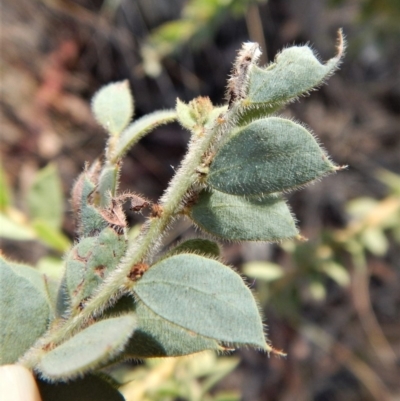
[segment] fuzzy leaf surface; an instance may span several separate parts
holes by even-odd
[[[150,268],[137,283],[133,290],[138,298],[150,309],[156,314],[173,323],[203,336],[235,344],[247,344],[266,349],[262,323],[256,303],[250,291],[239,276],[233,270],[217,261],[193,254],[181,254],[164,259]]]
[[[87,375],[83,378],[79,378],[65,383],[60,382],[56,383],[50,383],[42,379],[37,381],[41,397],[43,401],[124,401],[125,399],[121,393],[100,377],[93,375]]]
[[[251,70],[250,74],[247,99],[243,102],[248,105],[257,105],[265,103],[270,105],[283,104],[309,91],[313,88],[321,84],[337,67],[344,49],[339,49],[337,56],[331,59],[325,64],[321,64],[311,49],[307,46],[294,46],[283,50],[276,58],[274,62],[269,65],[265,68],[254,66]]]
[[[269,195],[263,198],[247,198],[231,195],[214,190],[208,191],[203,190],[200,194],[197,202],[193,207],[191,211],[191,217],[198,226],[207,232],[227,240],[242,241],[276,241],[293,237],[298,234],[295,223],[286,203],[281,196],[275,194]]]
[[[54,317],[56,304],[56,296],[58,285],[56,281],[49,278],[40,272],[35,268],[26,265],[13,263],[9,265],[16,274],[29,281],[44,297],[47,301],[49,308],[50,318]]]
[[[194,332],[172,323],[151,311],[148,307],[141,302],[135,304],[135,308],[138,324],[137,329],[132,336],[123,352],[123,358],[137,358],[166,357],[186,355],[206,350],[219,350],[221,349],[216,340],[199,335]]]
[[[134,105],[128,81],[127,80],[119,82],[112,83],[101,88],[94,96],[92,100],[92,110],[97,121],[101,125],[112,135],[119,135],[125,128],[133,117]]]
[[[45,221],[48,225],[54,229],[60,229],[63,217],[63,196],[61,182],[55,166],[50,164],[38,172],[28,193],[27,198],[30,215],[33,219],[39,219]]]
[[[19,269],[19,275],[13,268],[13,264],[1,258],[0,259],[0,319],[1,323],[0,328],[0,364],[4,364],[13,363],[43,334],[47,328],[50,312],[50,310],[46,296],[40,287],[41,285],[34,275],[24,277]]]
[[[108,275],[116,266],[124,254],[126,249],[126,241],[123,235],[118,235],[112,228],[108,227],[103,230],[95,237],[88,237],[84,238],[77,244],[72,249],[69,253],[66,260],[66,282],[70,297],[75,305],[92,294],[95,289],[105,280]]]
[[[133,314],[122,316],[104,320],[95,323],[82,331],[45,355],[42,359],[39,365],[40,372],[46,377],[52,379],[68,379],[79,376],[88,371],[92,370],[108,361],[113,356],[121,351],[136,327],[136,319]]]
[[[262,195],[294,189],[334,171],[335,167],[310,133],[300,125],[288,120],[276,117],[258,120],[235,132],[219,151],[211,164],[207,180],[209,185],[219,191],[234,195],[245,196]]]

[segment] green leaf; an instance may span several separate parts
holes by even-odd
[[[209,169],[208,184],[219,191],[235,195],[247,196],[256,195],[263,195],[297,188],[327,174],[335,171],[335,167],[308,131],[300,125],[288,120],[275,117],[258,120],[239,130],[233,134],[216,155]]]
[[[61,317],[66,316],[69,310],[70,310],[71,302],[70,296],[68,290],[66,279],[66,275],[64,275],[60,283],[57,294],[55,313],[56,317]]]
[[[243,265],[243,273],[247,276],[255,279],[259,279],[265,282],[271,282],[276,280],[284,276],[284,271],[281,266],[274,263],[268,262],[254,261],[252,262],[248,262]]]
[[[163,111],[159,111],[145,115],[131,124],[121,135],[119,139],[115,150],[112,155],[112,163],[123,157],[132,146],[148,133],[152,131],[159,126],[176,120],[177,116],[175,110],[167,110]]]
[[[123,359],[178,356],[186,355],[206,350],[223,350],[214,339],[202,336],[194,332],[172,323],[151,311],[148,307],[139,301],[135,306],[135,308],[138,324],[137,329],[129,341],[123,353]]]
[[[32,240],[36,239],[36,234],[34,230],[30,226],[19,224],[12,220],[7,216],[0,212],[0,237],[16,240],[24,241],[27,240]]]
[[[339,34],[338,54],[325,64],[321,64],[311,49],[307,46],[296,46],[285,49],[277,56],[274,62],[265,68],[253,67],[250,72],[247,100],[246,98],[243,103],[248,106],[254,105],[255,106],[265,103],[271,106],[278,104],[283,104],[291,100],[296,98],[300,95],[308,92],[313,88],[321,84],[327,77],[333,73],[338,66],[343,52],[344,45],[341,30]]]
[[[80,219],[80,226],[81,236],[84,237],[96,235],[102,230],[108,226],[108,224],[97,209],[89,203],[89,199],[94,190],[95,190],[96,186],[91,180],[89,174],[85,172],[82,176],[81,192],[79,193],[80,203],[79,201]]]
[[[220,341],[236,344],[247,344],[266,349],[262,323],[256,303],[250,291],[243,282],[240,276],[231,269],[216,261],[192,254],[179,254],[163,260],[151,267],[136,284],[133,290],[139,299],[156,314],[173,323],[203,336],[213,338]]]
[[[86,375],[85,377],[76,379],[67,383],[50,383],[42,379],[38,379],[37,382],[40,394],[43,401],[125,401],[124,397],[114,388],[110,384],[99,377],[94,375]]]
[[[101,125],[106,129],[109,134],[117,136],[124,130],[133,116],[134,107],[133,100],[129,86],[129,82],[127,80],[107,85],[100,89],[94,96],[92,100],[92,110],[97,121]]]
[[[343,287],[350,285],[351,280],[350,275],[348,271],[345,267],[333,261],[327,261],[322,264],[322,269],[326,274],[328,276],[333,280],[339,285]]]
[[[90,296],[93,292],[107,277],[110,272],[114,270],[124,254],[126,249],[126,241],[124,235],[118,235],[112,228],[108,227],[103,230],[95,237],[90,237],[82,238],[80,242],[73,247],[66,259],[66,281],[70,297],[73,301],[73,305],[77,305],[84,299]]]
[[[32,222],[32,226],[36,232],[37,238],[50,247],[58,251],[63,252],[70,248],[71,244],[68,238],[64,234],[44,220],[40,219],[36,219]]]
[[[21,266],[15,265],[0,258],[0,319],[1,323],[0,328],[0,364],[14,363],[44,333],[47,327],[50,312],[47,300],[43,292],[38,288],[39,284],[33,276],[34,273],[26,277],[21,274]],[[20,274],[16,274],[18,270]]]
[[[148,307],[141,302],[135,302],[131,296],[125,295],[118,300],[117,303],[106,310],[103,317],[113,317],[128,313],[135,313],[137,320],[137,327],[133,335],[129,340],[122,354],[117,357],[118,360],[141,358],[166,357],[186,355],[206,350],[222,350],[216,340],[201,336],[191,331],[172,323],[151,311]]]
[[[35,268],[23,264],[11,263],[10,262],[9,266],[17,275],[29,281],[43,296],[47,301],[49,308],[49,318],[51,319],[55,316],[56,294],[58,283],[54,280],[50,279],[40,272]]]
[[[179,123],[185,128],[192,132],[202,133],[205,128],[209,128],[219,116],[227,110],[227,106],[219,107],[214,107],[208,97],[200,97],[193,99],[188,105],[177,99],[176,110]]]
[[[293,218],[285,202],[281,196],[274,194],[258,199],[241,197],[230,195],[217,191],[207,191],[203,190],[199,195],[198,201],[192,208],[191,213],[191,217],[200,228],[212,234],[227,240],[244,241],[275,241],[295,237],[298,233]]]
[[[178,98],[177,101],[176,106],[176,110],[179,123],[185,128],[189,130],[190,131],[194,129],[196,127],[197,123],[195,116],[193,116],[192,108],[187,104],[183,102]]]
[[[7,178],[1,165],[0,166],[0,210],[2,211],[6,209],[7,207],[11,205],[11,190],[8,184],[7,179]]]
[[[45,355],[42,359],[38,367],[43,377],[51,379],[70,379],[76,377],[94,369],[102,365],[122,350],[132,333],[136,327],[136,319],[133,314],[122,316],[104,320],[95,323],[82,331]]]
[[[195,239],[191,239],[184,242],[172,249],[168,252],[168,256],[171,256],[175,254],[186,253],[192,253],[200,255],[208,255],[216,258],[220,256],[220,250],[218,244],[212,241],[205,239],[197,238]]]
[[[34,219],[39,219],[47,223],[47,225],[54,229],[58,229],[61,227],[63,216],[63,195],[61,183],[56,167],[52,164],[49,164],[38,172],[27,196],[28,205],[30,216]]]

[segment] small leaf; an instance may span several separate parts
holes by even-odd
[[[47,223],[47,225],[54,229],[58,229],[61,227],[63,216],[63,194],[60,179],[55,166],[50,164],[38,172],[27,196],[28,204],[30,215],[33,219],[39,219]]]
[[[145,115],[131,124],[121,135],[119,139],[115,150],[112,155],[112,163],[123,157],[132,146],[148,133],[152,131],[159,126],[176,120],[177,116],[175,110],[167,110],[163,111],[159,111]]]
[[[307,46],[296,46],[287,48],[278,54],[274,62],[265,68],[260,68],[255,66],[251,69],[249,81],[248,94],[243,103],[246,105],[257,105],[265,103],[271,106],[278,104],[283,104],[309,91],[313,88],[319,85],[337,68],[343,53],[344,47],[343,39],[341,31],[339,33],[338,54],[324,65],[319,62],[311,49]]]
[[[248,262],[243,265],[243,273],[248,277],[261,280],[265,282],[269,282],[274,281],[284,276],[284,272],[281,266],[274,263],[268,262],[255,261],[253,262]]]
[[[82,180],[82,186],[80,194],[80,201],[79,205],[80,217],[80,232],[82,237],[87,237],[97,235],[101,230],[105,229],[108,225],[107,221],[103,218],[101,214],[94,206],[89,203],[90,196],[93,192],[97,186],[90,180],[89,174],[84,173]]]
[[[220,350],[222,349],[214,339],[205,337],[172,323],[151,311],[148,307],[141,302],[137,302],[135,306],[136,315],[138,324],[137,329],[127,344],[122,355],[123,359],[161,357],[165,357],[187,355],[206,350]]]
[[[183,102],[178,98],[177,100],[176,109],[178,120],[179,122],[182,126],[190,131],[194,129],[197,124],[197,123],[194,117],[191,112],[191,107],[187,104]]]
[[[50,311],[48,303],[45,296],[42,291],[38,289],[39,284],[33,276],[29,275],[28,278],[16,273],[13,268],[21,272],[21,266],[17,266],[0,258],[0,319],[1,323],[0,328],[0,364],[14,363],[42,335],[47,328]]]
[[[37,382],[41,396],[43,401],[125,401],[124,397],[114,388],[110,384],[99,377],[94,375],[86,375],[85,377],[76,379],[67,383],[50,383],[42,379],[38,379]]]
[[[62,317],[67,315],[67,313],[70,309],[71,304],[71,300],[69,294],[66,279],[66,275],[64,275],[60,283],[57,294],[55,313],[56,317]]]
[[[293,189],[306,184],[335,170],[335,166],[330,162],[328,157],[319,146],[311,134],[303,127],[291,121],[275,117],[258,120],[239,130],[233,134],[216,155],[210,167],[208,178],[208,184],[219,191],[235,195],[247,196],[268,194]]]
[[[150,268],[137,283],[133,290],[141,301],[156,314],[176,324],[203,336],[213,338],[220,341],[236,344],[247,344],[266,349],[262,323],[256,303],[250,291],[245,285],[239,275],[229,268],[214,260],[191,254],[180,254],[162,260]]]
[[[200,255],[207,255],[215,257],[220,257],[220,250],[218,244],[212,241],[205,239],[197,238],[195,239],[191,239],[184,242],[172,249],[168,252],[168,256],[171,256],[175,254],[186,253],[192,253]]]
[[[32,226],[36,232],[37,238],[45,244],[50,247],[58,251],[63,252],[70,248],[71,244],[68,238],[61,232],[55,228],[46,221],[41,219],[36,219],[32,221]]]
[[[124,236],[117,234],[112,228],[108,227],[103,230],[95,237],[90,237],[82,238],[80,242],[73,247],[66,259],[66,282],[70,297],[73,301],[73,306],[78,304],[84,299],[90,296],[94,291],[107,277],[110,272],[114,270],[124,254],[126,249],[126,241]]]
[[[133,314],[122,316],[104,320],[97,322],[82,331],[45,355],[42,359],[38,367],[43,376],[50,379],[71,379],[102,365],[121,351],[129,338],[136,327],[136,320]]]
[[[347,271],[345,267],[333,261],[327,261],[322,264],[322,269],[326,274],[328,276],[333,280],[339,285],[343,287],[345,287],[349,285],[351,280],[349,272]]]
[[[7,216],[0,212],[0,237],[16,240],[24,241],[27,240],[32,240],[36,239],[36,234],[32,227],[25,225],[20,224],[12,220]]]
[[[126,127],[133,116],[134,105],[128,81],[126,80],[107,85],[100,89],[94,96],[92,100],[92,110],[96,119],[107,131],[110,135],[119,135]]]
[[[205,127],[207,128],[211,126],[216,118],[222,113],[226,111],[227,107],[214,107],[208,97],[197,97],[187,104],[184,103],[178,99],[177,100],[176,110],[179,123],[185,128],[192,131],[202,133]]]
[[[365,246],[365,248],[373,254],[377,256],[381,256],[385,255],[389,247],[389,241],[382,230],[383,229],[372,227],[368,227],[363,230],[360,236],[361,243]]]
[[[275,241],[296,236],[298,233],[292,216],[284,200],[280,196],[273,194],[260,199],[246,199],[242,197],[230,195],[215,190],[213,191],[202,191],[199,196],[197,203],[192,207],[191,213],[191,217],[198,226],[209,233],[228,240],[245,241]]]

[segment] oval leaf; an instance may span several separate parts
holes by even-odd
[[[307,46],[296,46],[285,49],[276,57],[275,61],[265,68],[253,67],[250,73],[247,99],[245,99],[244,104],[256,106],[265,103],[272,105],[285,103],[293,99],[319,85],[337,68],[344,51],[344,43],[341,31],[339,31],[338,44],[338,52],[336,56],[328,61],[325,65],[321,64],[311,49]]]
[[[306,184],[335,170],[335,166],[330,161],[328,157],[319,146],[311,134],[302,126],[291,121],[275,117],[258,120],[238,131],[228,140],[217,154],[210,167],[208,178],[208,184],[220,191],[234,195],[262,195],[289,190]]]
[[[0,319],[1,323],[0,328],[0,364],[14,363],[47,329],[50,311],[46,296],[40,287],[37,277],[29,275],[25,278],[21,273],[21,268],[17,268],[20,274],[16,273],[13,269],[13,264],[6,261],[0,257]]]
[[[191,217],[199,227],[208,232],[224,239],[238,241],[276,241],[296,236],[298,233],[292,216],[284,200],[279,196],[275,194],[267,196],[261,199],[246,199],[242,197],[230,195],[215,190],[213,191],[202,191],[199,196],[198,200],[191,210]]]
[[[43,357],[39,365],[39,369],[43,376],[52,379],[69,379],[83,374],[105,363],[121,351],[136,327],[136,320],[133,314],[131,314],[100,321],[90,326],[51,351]]]
[[[43,401],[124,401],[125,399],[121,394],[106,381],[97,376],[92,375],[88,375],[83,378],[76,379],[67,383],[50,383],[42,379],[37,380],[38,387]]]
[[[120,82],[109,84],[100,89],[94,96],[92,102],[92,110],[97,121],[112,135],[119,135],[125,128],[132,118],[134,109],[133,100],[129,87],[129,82],[126,80]]]
[[[243,282],[240,276],[231,269],[216,261],[192,254],[179,254],[163,260],[150,268],[137,283],[134,288],[134,292],[142,302],[156,314],[176,324],[203,336],[209,337],[221,341],[236,344],[249,344],[265,349],[266,347],[261,318],[255,301],[250,291]]]

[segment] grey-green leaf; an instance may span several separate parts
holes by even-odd
[[[197,202],[193,207],[191,211],[191,217],[198,226],[207,232],[227,240],[242,241],[276,241],[293,237],[298,234],[294,220],[283,198],[275,193],[262,198],[246,198],[227,194],[214,190],[211,191],[202,191]]]
[[[88,237],[84,238],[72,248],[66,259],[66,282],[70,297],[72,301],[72,307],[76,306],[83,300],[90,296],[94,291],[107,277],[110,272],[114,270],[124,254],[126,249],[126,241],[124,236],[117,233],[110,227],[107,227],[95,237]]]
[[[43,401],[124,401],[125,399],[120,393],[107,382],[98,376],[92,375],[86,375],[85,377],[76,379],[67,383],[51,383],[39,378],[37,382],[41,397]]]
[[[60,229],[63,217],[63,194],[60,179],[56,167],[52,164],[50,164],[38,172],[27,196],[28,204],[30,215],[33,219],[39,219],[45,221],[48,225],[54,229]]]
[[[96,119],[107,131],[110,135],[119,135],[125,128],[133,117],[134,105],[128,81],[127,80],[119,82],[113,83],[103,87],[95,94],[92,100],[92,110]]]
[[[234,344],[247,344],[266,349],[262,321],[255,301],[251,293],[238,274],[228,267],[214,260],[192,254],[179,254],[163,260],[151,267],[137,283],[133,290],[138,298],[150,309],[156,314],[173,323],[203,336]]]
[[[217,341],[213,339],[202,336],[194,332],[172,323],[151,311],[148,307],[141,302],[137,302],[135,306],[136,314],[138,321],[137,329],[129,341],[121,356],[126,359],[139,358],[162,357],[166,357],[186,355],[206,350],[222,350]]]
[[[247,99],[245,99],[243,103],[248,106],[266,103],[270,105],[279,104],[283,104],[293,99],[319,85],[337,68],[344,50],[344,45],[341,30],[339,33],[338,54],[325,64],[321,64],[311,49],[307,46],[296,46],[287,48],[278,54],[274,62],[265,68],[253,67],[250,73]]]
[[[43,289],[36,276],[27,274],[27,276],[22,275],[20,266],[14,271],[12,263],[0,258],[0,364],[14,363],[44,333],[47,328],[50,313],[50,309]]]
[[[49,318],[51,319],[55,316],[56,302],[56,296],[58,285],[58,283],[54,280],[41,273],[35,268],[26,265],[13,263],[11,265],[9,262],[9,266],[13,270],[15,274],[29,281],[44,297],[47,301],[49,308]]]
[[[335,167],[313,137],[304,127],[289,120],[275,117],[258,120],[235,132],[219,151],[211,164],[207,181],[210,186],[219,191],[235,195],[245,196],[262,195],[294,189],[335,171]]]
[[[136,327],[136,319],[133,314],[122,316],[104,320],[95,323],[82,331],[45,355],[42,359],[38,367],[43,376],[52,379],[70,379],[92,370],[106,362],[123,350],[123,348]]]

